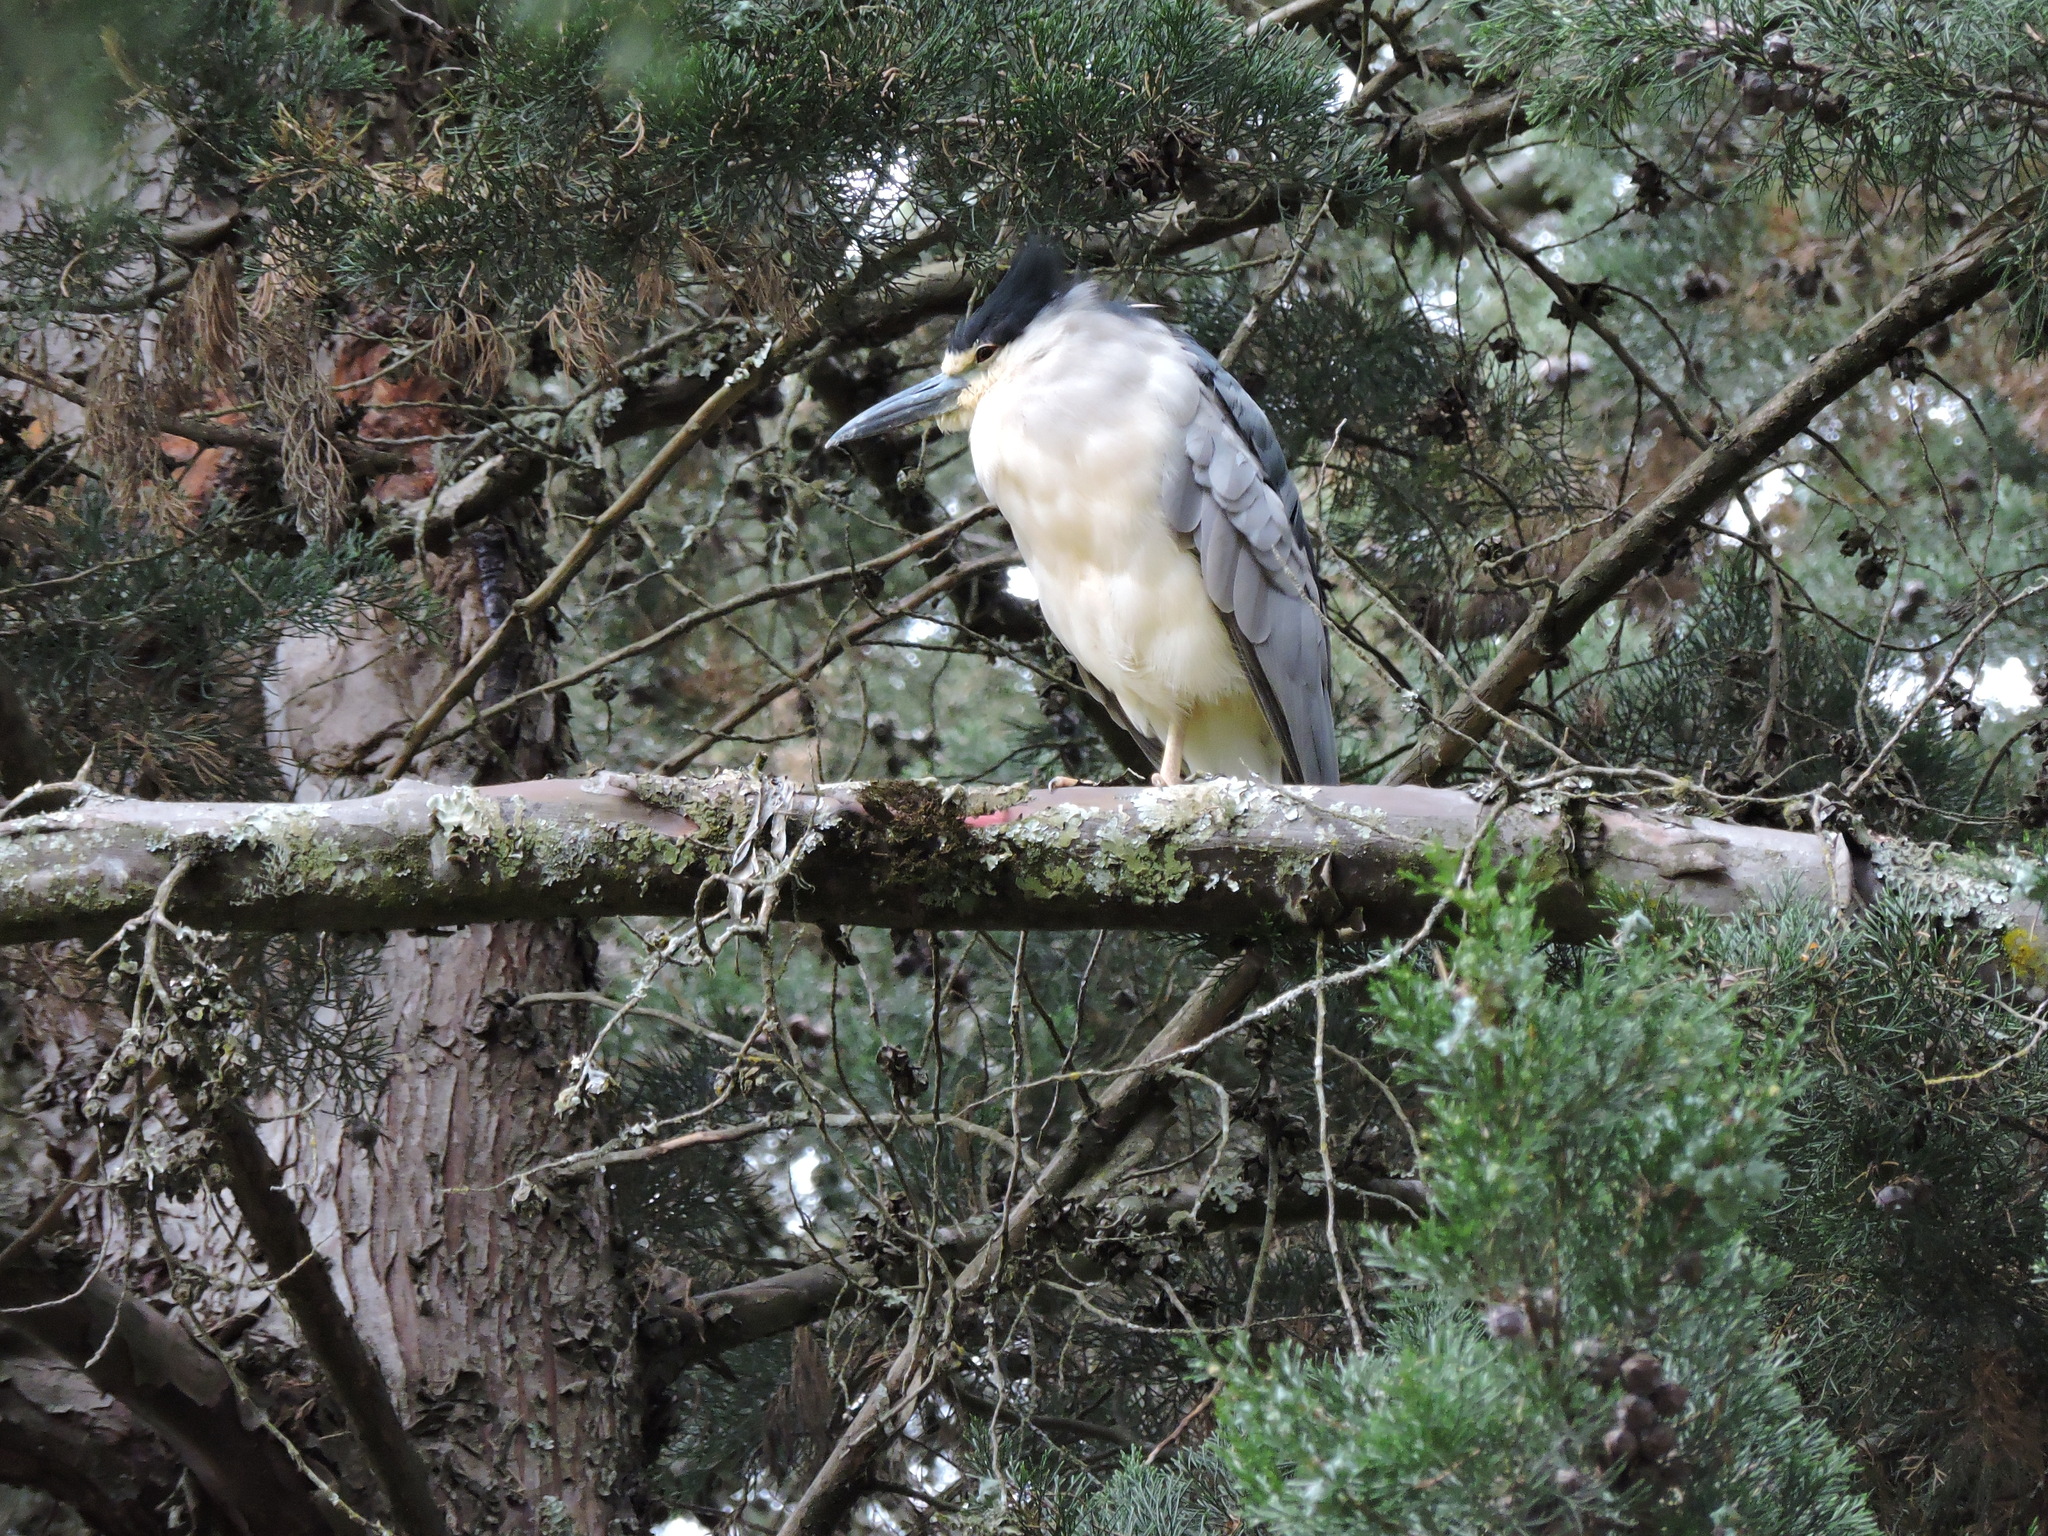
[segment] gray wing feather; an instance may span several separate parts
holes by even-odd
[[[1167,520],[1194,546],[1207,594],[1221,612],[1270,726],[1283,746],[1289,779],[1306,784],[1335,784],[1340,772],[1331,699],[1330,652],[1322,615],[1323,596],[1299,499],[1280,444],[1262,410],[1205,349],[1185,336],[1180,339],[1204,387],[1186,438],[1186,459],[1165,489]]]

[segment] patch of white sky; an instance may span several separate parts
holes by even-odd
[[[1006,589],[1012,595],[1025,601],[1039,602],[1040,594],[1035,575],[1025,566],[1017,565],[1007,569],[1005,581]],[[935,620],[920,617],[907,620],[903,632],[904,641],[912,646],[932,643],[946,633],[948,627]],[[916,652],[907,652],[905,659],[913,666],[919,664]]]
[[[1981,669],[1958,668],[1953,677],[1995,719],[2010,718],[2033,711],[2040,704],[2034,690],[2032,669],[2026,659],[2014,654]],[[1732,545],[1761,526],[1768,530],[1771,510],[1781,501],[1798,496],[1806,465],[1797,464],[1775,468],[1753,482],[1747,497],[1747,512],[1741,500],[1732,500],[1718,520],[1723,544]],[[1871,682],[1875,701],[1896,713],[1912,708],[1931,686],[1932,676],[1918,663],[1902,662],[1878,673]]]
[[[2023,658],[2014,654],[1980,670],[1958,667],[1952,677],[1994,719],[2008,719],[2034,711],[2040,704],[2034,689],[2032,670]],[[1910,709],[1927,693],[1933,678],[1919,666],[1903,662],[1877,674],[1872,681],[1872,694],[1877,702],[1897,714]]]
[[[768,1193],[778,1208],[785,1230],[795,1236],[809,1231],[821,1210],[817,1176],[824,1157],[816,1148],[806,1147],[789,1157],[787,1136],[771,1136],[762,1139],[746,1157],[749,1168],[762,1178]]]
[[[918,220],[919,207],[909,195],[914,162],[907,151],[898,153],[884,171],[862,170],[848,173],[841,181],[851,203],[868,205],[860,231],[860,238],[870,240],[904,233]],[[862,259],[861,243],[857,240],[848,244],[844,257],[849,271],[857,267]]]
[[[1959,426],[1966,418],[1968,413],[1966,404],[1960,397],[1936,385],[1899,381],[1891,384],[1889,392],[1892,403],[1887,413],[1892,421],[1900,420],[1902,415],[1917,412],[1936,425],[1952,428]],[[1960,445],[1963,438],[1956,436],[1953,441]]]
[[[1780,502],[1794,497],[1807,470],[1804,464],[1774,468],[1758,478],[1750,487],[1745,498],[1731,499],[1716,523],[1724,531],[1719,537],[1719,543],[1734,545],[1753,535],[1759,526],[1768,527],[1770,511]]]
[[[1458,323],[1461,308],[1458,288],[1454,280],[1430,284],[1412,296],[1405,302],[1422,315],[1434,326],[1449,329]],[[1462,272],[1464,262],[1460,260],[1457,271]]]

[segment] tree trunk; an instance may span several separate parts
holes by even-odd
[[[370,1126],[325,1113],[274,1124],[268,1140],[358,1333],[374,1354],[428,1467],[450,1529],[598,1533],[636,1524],[639,1385],[630,1308],[612,1248],[609,1203],[601,1176],[550,1190],[547,1198],[515,1202],[515,1173],[586,1143],[590,1126],[554,1113],[562,1065],[581,1048],[582,1008],[514,1005],[526,993],[582,991],[592,986],[592,949],[571,920],[400,933],[385,941],[374,986],[389,1030],[390,1076]],[[422,655],[388,632],[287,644],[270,702],[272,737],[299,799],[362,791],[420,706],[488,633],[522,576],[518,533],[487,525],[427,568],[461,620],[454,655]],[[557,767],[562,755],[551,707],[508,718],[511,728],[424,766],[445,784]],[[487,686],[509,691],[535,680],[546,662],[533,647],[515,645]]]
[[[345,1121],[329,1108],[262,1099],[249,1105],[277,1179],[331,1284],[419,1453],[447,1529],[591,1535],[642,1528],[638,1365],[630,1293],[613,1254],[608,1197],[602,1175],[552,1186],[545,1197],[515,1201],[517,1171],[588,1145],[593,1126],[555,1111],[561,1065],[582,1048],[583,1009],[568,1005],[516,1007],[519,996],[589,990],[595,951],[571,917],[398,934],[384,941],[369,983],[387,1035],[389,1079],[367,1119]],[[286,642],[266,691],[271,745],[286,785],[300,801],[361,794],[420,707],[486,636],[534,563],[532,504],[515,504],[474,529],[453,528],[421,572],[452,613],[452,643],[437,655],[384,628]],[[189,1342],[193,1322],[217,1328],[238,1309],[260,1362],[259,1398],[281,1392],[318,1442],[308,1459],[351,1507],[376,1520],[392,1518],[385,1488],[342,1425],[338,1404],[362,1384],[336,1383],[314,1367],[290,1311],[292,1286],[272,1296],[254,1241],[275,1238],[260,1222],[220,1221],[228,1197],[154,1200],[174,1269],[192,1264],[217,1279],[176,1324],[140,1302],[177,1295],[148,1222],[119,1189],[87,1190],[75,1200],[82,1249],[107,1239],[136,1316]],[[0,1382],[0,1415],[56,1455],[68,1430],[91,1431],[36,1481],[125,1536],[160,1499],[166,1485],[113,1476],[132,1449],[129,1420],[148,1422],[195,1473],[230,1530],[299,1530],[318,1502],[312,1486],[261,1428],[238,1439],[233,1397],[190,1393],[165,1406],[147,1368],[107,1380],[117,1405],[98,1420],[57,1417]],[[95,1075],[126,1023],[78,952],[42,946],[23,955],[24,1035],[46,1073],[36,1098],[45,1146],[33,1169],[45,1194],[57,1192],[96,1144],[82,1109]],[[416,766],[446,786],[557,771],[564,756],[552,706],[543,704]],[[547,663],[540,646],[516,643],[484,682],[487,699],[539,680]],[[251,1494],[246,1484],[260,1469],[279,1489]],[[27,1282],[20,1263],[0,1279]],[[167,1093],[156,1107],[177,1120]]]

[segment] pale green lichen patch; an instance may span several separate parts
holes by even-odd
[[[1974,918],[2001,923],[2014,895],[2009,869],[1993,857],[1954,851],[1892,839],[1877,839],[1871,859],[1884,890],[1908,894],[1942,916],[1955,920]]]
[[[1210,837],[1228,829],[1241,813],[1241,786],[1217,780],[1191,786],[1142,792],[1114,810],[1092,812],[1080,805],[1062,802],[1015,821],[975,831],[987,848],[982,861],[991,871],[1011,864],[1019,892],[1042,898],[1118,892],[1144,905],[1170,903],[1184,899],[1196,882],[1196,870],[1179,843],[1188,837]]]
[[[226,850],[249,849],[260,855],[259,878],[270,893],[282,893],[332,887],[347,875],[350,859],[323,805],[263,805],[241,820],[221,839]]]
[[[507,835],[507,826],[498,802],[468,786],[459,786],[433,796],[430,802],[430,817],[433,828],[432,859],[437,873],[452,865],[481,863],[487,858],[506,874],[515,873],[524,855],[518,839]]]
[[[741,846],[765,806],[775,815],[798,793],[791,781],[735,770],[723,770],[704,778],[682,778],[649,774],[605,776],[645,806],[687,819],[696,829],[691,839],[696,858],[725,865]],[[694,857],[672,839],[663,838],[673,852],[663,862]],[[818,818],[817,826],[829,826],[839,818],[830,811]]]
[[[1033,787],[1025,782],[999,785],[962,786],[963,794],[962,808],[965,815],[980,815],[996,813],[1019,804],[1033,792]]]
[[[1043,898],[1108,893],[1115,889],[1142,903],[1182,900],[1192,885],[1195,869],[1173,843],[1173,833],[1165,827],[1147,829],[1123,809],[1093,812],[1078,804],[1060,803],[997,826],[973,829],[976,840],[984,846],[980,862],[991,871],[1010,868],[1017,890],[1028,896]]]
[[[1171,837],[1185,836],[1211,838],[1227,834],[1262,809],[1271,792],[1248,780],[1214,779],[1179,786],[1141,790],[1131,798],[1131,820],[1149,834]]]
[[[1043,807],[1017,819],[974,829],[982,865],[990,871],[1008,870],[1019,894],[1038,899],[1114,895],[1140,905],[1163,906],[1181,902],[1197,890],[1242,888],[1242,876],[1287,892],[1306,888],[1321,857],[1364,832],[1368,837],[1383,829],[1384,815],[1319,807],[1307,793],[1247,780],[1215,779],[1138,791],[1113,808],[1092,808],[1070,801]],[[1201,848],[1262,845],[1255,864],[1218,857],[1216,868],[1202,870]]]

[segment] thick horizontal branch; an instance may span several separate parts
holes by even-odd
[[[1502,853],[1544,855],[1546,919],[1567,938],[1598,932],[1598,903],[1658,900],[1725,915],[1788,888],[1848,908],[1883,884],[1927,882],[1948,907],[1973,906],[1991,923],[2036,926],[2039,910],[2011,893],[2001,864],[1967,854],[1882,841],[1866,856],[1836,834],[1802,834],[1625,807],[1534,801],[1499,811],[1456,791],[1403,787],[1283,788],[1217,779],[1166,789],[959,787],[887,780],[813,787],[729,772],[704,778],[609,775],[474,788],[442,788],[408,781],[382,795],[316,804],[178,803],[100,797],[0,823],[0,943],[99,936],[145,911],[178,858],[194,860],[171,909],[182,920],[224,931],[368,931],[611,915],[681,916],[725,907],[727,884],[787,878],[779,916],[844,925],[1237,932],[1265,922],[1405,934],[1428,909],[1413,878],[1438,850],[1465,848],[1490,818]]]

